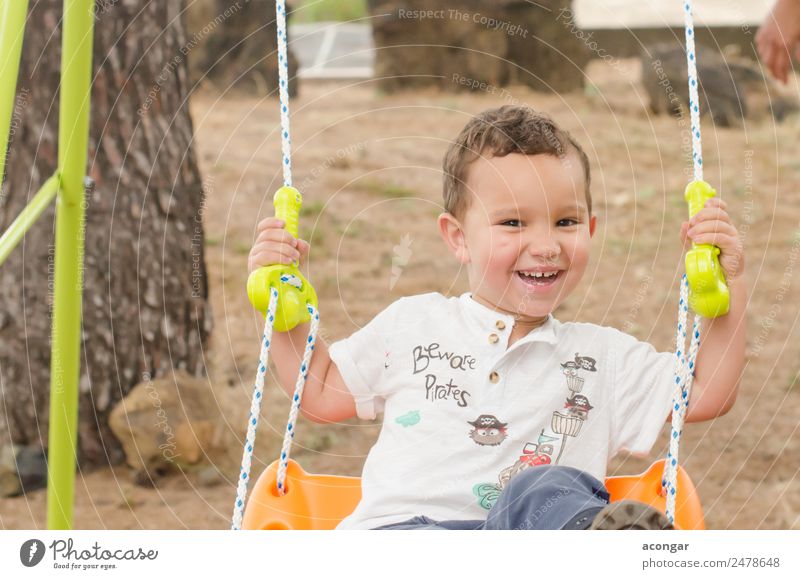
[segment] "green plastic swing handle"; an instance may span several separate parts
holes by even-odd
[[[248,297],[254,308],[266,315],[269,304],[270,287],[278,289],[278,303],[273,327],[276,331],[284,332],[310,320],[310,315],[307,308],[308,303],[318,308],[317,296],[313,287],[300,272],[297,264],[286,265],[276,264],[255,269],[248,278],[247,287]],[[293,237],[297,238],[299,229],[299,216],[302,205],[302,196],[294,187],[283,186],[274,194],[273,203],[275,210],[275,217],[285,222],[285,228]],[[287,275],[294,276],[299,283],[300,287],[280,279]]]
[[[712,244],[698,244],[692,243],[692,248],[686,253],[685,264],[687,277],[689,285],[689,304],[693,311],[699,315],[708,318],[713,318],[727,314],[729,310],[730,295],[718,257],[720,249]],[[703,181],[693,181],[687,185],[685,192],[685,198],[688,204],[690,219],[703,208],[707,200],[715,196],[716,192],[709,184]]]

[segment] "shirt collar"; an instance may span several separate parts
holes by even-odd
[[[470,292],[465,292],[459,298],[465,312],[472,321],[478,324],[481,330],[494,330],[498,321],[502,321],[510,331],[516,322],[513,316],[492,309],[473,299]],[[556,328],[558,321],[549,313],[547,318],[543,324],[518,340],[512,347],[521,344],[531,342],[543,342],[553,344],[557,344]]]

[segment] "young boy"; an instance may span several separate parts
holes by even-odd
[[[621,449],[647,454],[669,414],[674,386],[674,356],[609,327],[557,321],[550,313],[575,289],[586,268],[597,218],[592,214],[589,162],[580,145],[549,118],[525,107],[507,106],[485,112],[469,122],[447,152],[444,162],[444,212],[437,221],[446,247],[468,272],[470,292],[450,298],[434,293],[399,299],[348,339],[315,348],[302,404],[303,415],[316,422],[337,422],[353,417],[373,420],[380,411],[384,414],[382,430],[363,467],[363,501],[337,528],[518,529],[669,528],[666,518],[646,505],[630,501],[610,505],[603,485],[608,459]],[[680,230],[683,242],[712,243],[721,248],[720,260],[731,292],[730,314],[705,322],[687,421],[709,420],[727,412],[733,406],[745,356],[743,249],[722,201],[715,198]],[[293,239],[276,219],[265,219],[250,256],[249,268],[297,260],[308,255],[308,242]],[[306,325],[273,337],[272,354],[282,386],[291,396],[308,332]]]

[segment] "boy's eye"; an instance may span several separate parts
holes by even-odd
[[[576,225],[579,223],[576,219],[568,218],[566,219],[562,219],[557,222],[557,226],[562,227],[568,227]]]
[[[519,227],[522,223],[518,220],[505,220],[501,225],[513,227]]]

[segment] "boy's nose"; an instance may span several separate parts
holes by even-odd
[[[530,255],[547,259],[551,259],[557,257],[560,253],[560,246],[553,238],[548,235],[541,235],[530,239],[528,242],[527,250]]]

